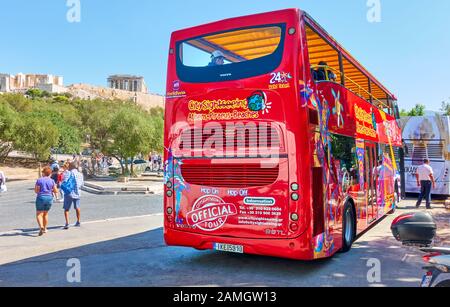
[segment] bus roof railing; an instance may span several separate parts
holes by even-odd
[[[363,74],[384,91],[385,91],[391,100],[397,101],[397,97],[392,93],[374,76],[357,60],[353,57],[351,53],[347,50],[311,16],[307,12],[303,11],[303,15],[305,19],[308,26],[309,26],[314,30],[318,32],[332,47],[338,51],[342,52],[345,57],[359,69],[361,70]]]
[[[363,87],[359,84],[348,77],[344,74],[344,81],[348,81],[354,85],[358,88],[358,93],[356,93],[351,89],[345,86],[343,86],[360,97],[366,100],[361,94],[361,92],[367,94],[371,99],[372,97],[372,101],[368,101],[373,105],[373,101],[375,101],[379,103],[383,108],[389,108],[391,107],[377,98]],[[342,81],[342,76],[341,72],[329,66],[323,65],[311,65],[311,68],[315,70],[315,69],[319,69],[321,68],[325,70],[325,76],[326,80],[323,80],[329,82],[333,82],[333,80],[330,80],[329,77],[328,71],[331,71],[341,78]]]

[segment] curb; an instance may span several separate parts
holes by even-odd
[[[100,195],[154,195],[158,193],[159,191],[152,190],[150,187],[144,188],[104,188],[100,186],[90,183],[84,183],[86,184],[82,187],[82,191],[93,194]],[[161,188],[161,193],[163,193],[162,189]]]

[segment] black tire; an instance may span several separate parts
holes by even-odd
[[[352,247],[356,237],[356,219],[353,207],[351,203],[347,202],[344,207],[343,216],[342,240],[342,246],[341,253],[346,253],[350,251]]]

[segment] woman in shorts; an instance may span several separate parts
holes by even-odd
[[[43,173],[43,177],[39,179],[36,183],[35,187],[35,191],[37,195],[36,202],[36,216],[38,224],[40,229],[39,236],[41,236],[47,232],[48,220],[48,214],[53,204],[54,195],[57,195],[58,191],[57,186],[55,182],[51,177],[52,173],[52,169],[49,167],[45,167],[42,172]]]

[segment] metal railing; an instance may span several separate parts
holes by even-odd
[[[389,109],[392,108],[385,103],[381,101],[359,84],[348,77],[344,74],[344,80],[346,81],[345,84],[347,84],[347,81],[354,85],[358,88],[358,93],[355,92],[350,88],[346,86],[345,87],[352,92],[362,98],[373,104],[373,101],[376,101],[379,105],[378,107]],[[336,82],[335,80],[331,80],[329,76],[329,72],[331,72],[340,77],[341,81],[342,80],[342,76],[341,72],[329,66],[319,65],[312,65],[311,68],[313,70],[323,69],[325,76],[325,80],[320,80],[323,82],[327,81],[328,82]],[[368,100],[360,93],[364,93],[368,95],[371,99]]]

